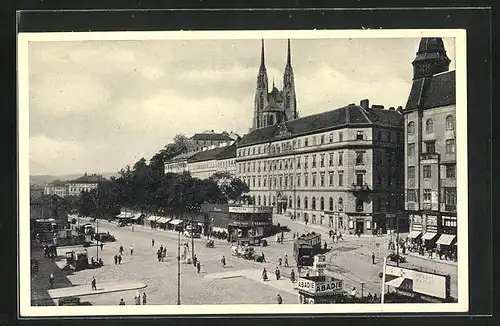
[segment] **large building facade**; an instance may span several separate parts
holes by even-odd
[[[56,195],[61,197],[65,197],[68,196],[68,186],[67,182],[62,181],[58,180],[54,180],[45,186],[44,190],[44,194],[47,195]]]
[[[240,136],[232,132],[231,133],[225,132],[217,133],[213,130],[195,134],[187,140],[187,152],[195,152],[204,150],[209,148],[213,146],[218,147],[227,143],[232,142],[238,140]]]
[[[236,175],[249,186],[254,204],[258,206],[272,206],[276,213],[285,213],[310,223],[324,225],[343,232],[376,233],[394,229],[397,219],[404,225],[403,204],[403,117],[399,109],[383,109],[383,106],[370,106],[368,100],[364,100],[358,105],[351,104],[338,109],[254,130],[245,136],[237,143],[236,168]]]
[[[447,56],[442,39],[438,38],[422,38],[413,64],[414,72],[413,83],[407,104],[404,113],[405,135],[405,185],[406,193],[405,208],[410,218],[411,226],[410,238],[427,247],[433,247],[437,244],[452,247],[456,243],[457,227],[457,214],[456,210],[457,192],[456,165],[456,131],[455,127],[456,113],[455,88],[455,71],[449,71],[450,60]]]
[[[98,189],[100,184],[104,182],[109,181],[100,175],[94,174],[88,176],[86,172],[84,175],[76,179],[67,182],[68,192],[68,196],[76,196],[80,195],[82,191],[88,192],[94,189]]]
[[[294,78],[293,69],[291,63],[291,47],[290,40],[288,40],[287,58],[283,78],[283,90],[278,90],[273,83],[271,92],[268,92],[269,85],[267,71],[265,63],[264,42],[262,40],[261,58],[261,62],[257,78],[257,83],[254,104],[254,116],[251,130],[262,128],[279,123],[292,120],[298,118]]]

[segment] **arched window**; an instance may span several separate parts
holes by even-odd
[[[428,133],[432,133],[434,131],[433,128],[433,123],[432,119],[428,119],[426,122],[426,132]]]
[[[314,197],[312,197],[311,202],[311,206],[312,210],[315,210],[316,208],[316,198]]]
[[[304,198],[304,209],[308,209],[308,198],[306,195]]]
[[[296,208],[299,209],[300,209],[300,198],[298,195],[296,201],[297,201],[296,204]]]
[[[338,200],[338,211],[341,212],[343,211],[343,199],[341,196]]]
[[[289,208],[293,208],[293,206],[292,197],[289,197],[289,202],[288,206]]]
[[[448,115],[446,118],[446,130],[453,130],[455,128],[454,117],[452,115]]]
[[[407,129],[408,135],[413,135],[415,132],[415,123],[412,121],[408,123],[408,127]]]
[[[331,196],[329,199],[329,210],[332,211],[334,210],[333,206],[334,206],[333,202],[333,198]]]
[[[324,199],[322,196],[320,199],[320,210],[323,211],[324,209]]]

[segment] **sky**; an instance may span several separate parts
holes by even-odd
[[[115,172],[143,157],[147,160],[167,144],[180,132],[188,136],[207,130],[235,132],[242,135],[248,132],[252,122],[257,73],[260,65],[261,40],[234,40],[63,41],[31,41],[28,48],[29,82],[29,139],[30,175],[49,174],[53,175]],[[420,38],[400,39],[291,39],[291,48],[298,110],[301,117],[335,109],[366,98],[373,104],[404,107],[411,87],[413,61]],[[270,87],[274,79],[276,86],[281,89],[284,68],[286,63],[287,39],[279,40],[265,40],[265,58]],[[453,38],[443,38],[447,54],[451,61],[450,70],[455,69],[455,44]]]

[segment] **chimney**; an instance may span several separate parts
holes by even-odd
[[[394,107],[390,107],[389,110],[394,111],[396,109]]]
[[[403,113],[403,109],[402,106],[398,106],[396,110],[398,112],[402,114]]]
[[[365,108],[365,110],[369,108],[369,101],[368,99],[364,99],[360,101],[360,105],[364,110]]]

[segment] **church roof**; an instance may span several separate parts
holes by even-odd
[[[454,104],[456,103],[455,76],[455,71],[450,71],[438,74],[431,77],[417,79],[413,81],[413,83],[405,110],[411,110],[419,108],[426,109]]]
[[[401,128],[403,119],[402,115],[396,111],[384,109],[372,108],[364,109],[360,106],[354,105],[349,105],[341,108],[289,121],[285,123],[284,127],[280,124],[254,130],[243,137],[238,144],[238,147],[243,146],[276,140],[280,138],[280,131],[286,128],[288,136],[304,135],[323,130],[330,130],[342,127],[356,127],[374,125],[380,125],[392,127]]]

